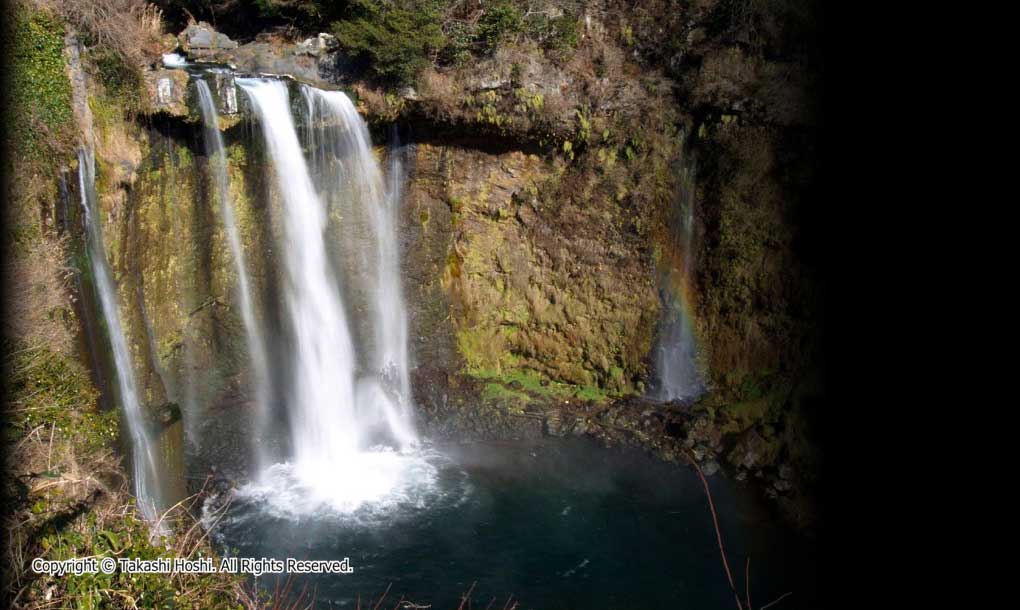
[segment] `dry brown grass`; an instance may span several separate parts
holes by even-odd
[[[164,29],[162,9],[143,0],[23,0],[36,6],[62,16],[80,34],[87,38],[89,46],[98,45],[112,49],[124,59],[134,64],[139,64],[160,53],[160,40]]]
[[[45,234],[39,238],[26,240],[22,247],[9,247],[4,265],[2,282],[6,285],[4,306],[6,313],[3,320],[3,332],[5,336],[21,340],[30,345],[44,345],[52,350],[67,354],[72,351],[74,339],[72,332],[73,321],[72,304],[68,287],[72,277],[72,271],[67,265],[67,239]]]

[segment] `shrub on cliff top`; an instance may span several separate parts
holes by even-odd
[[[62,16],[77,32],[86,46],[97,46],[111,50],[130,64],[142,63],[148,57],[156,57],[160,50],[160,39],[163,29],[162,12],[158,7],[143,0],[75,0],[71,2],[60,0],[32,0],[38,4],[45,7]]]
[[[444,37],[441,29],[442,3],[438,0],[398,0],[392,3],[382,3],[369,0],[355,0],[352,4],[352,17],[333,23],[334,33],[343,47],[371,73],[382,80],[394,84],[410,84],[420,71],[429,65],[444,44]]]
[[[448,0],[394,0],[387,2],[372,0],[351,0],[349,14],[333,23],[333,30],[341,44],[368,73],[389,84],[411,84],[423,69],[432,65],[460,65],[478,56],[491,56],[499,47],[528,39],[551,52],[575,47],[578,43],[577,20],[572,12],[550,8],[558,2],[541,3],[525,8],[522,3],[509,0],[487,3],[482,6]]]

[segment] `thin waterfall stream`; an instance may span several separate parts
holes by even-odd
[[[255,313],[246,261],[235,217],[228,176],[226,155],[214,98],[208,85],[203,78],[195,79],[204,126],[204,142],[215,179],[217,195],[237,278],[237,293],[254,380],[255,417],[253,441],[257,464],[261,467],[267,466],[268,458],[265,454],[265,442],[269,417],[270,382],[265,340]]]
[[[694,251],[695,167],[693,160],[685,158],[679,170],[678,190],[668,241],[671,245],[673,256],[667,256],[665,267],[661,272],[660,289],[663,312],[660,320],[658,341],[655,353],[655,378],[651,389],[653,397],[664,402],[696,399],[705,393],[706,389],[699,369],[697,339],[694,323],[693,310],[695,306],[693,285]]]
[[[132,361],[119,314],[115,285],[107,258],[102,234],[101,219],[96,203],[95,182],[95,163],[93,151],[82,148],[78,152],[81,201],[85,213],[86,243],[93,275],[116,366],[118,397],[123,415],[129,429],[133,472],[134,493],[140,510],[147,520],[156,521],[158,511],[165,507],[161,497],[160,476],[155,445],[148,419],[142,409]]]

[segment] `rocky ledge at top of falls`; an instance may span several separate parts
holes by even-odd
[[[591,74],[591,58],[563,64],[550,57],[539,48],[526,42],[515,48],[500,48],[490,57],[481,58],[454,71],[425,69],[414,87],[406,86],[391,90],[353,76],[351,59],[328,32],[300,40],[291,40],[275,34],[259,33],[252,41],[240,45],[204,22],[190,25],[176,37],[167,36],[163,51],[183,54],[193,66],[228,66],[237,73],[282,75],[323,89],[343,88],[353,93],[360,111],[368,121],[389,123],[407,119],[462,131],[468,124],[476,135],[494,135],[524,143],[555,145],[591,131],[590,117],[579,117],[579,109],[588,108],[593,115],[612,116],[619,120],[634,119],[667,102],[675,83],[653,72],[636,76],[621,67],[628,60],[609,42],[603,29],[593,29],[587,36],[605,45],[597,61],[607,65],[602,70],[621,74],[616,78]],[[152,65],[146,74],[153,111],[188,118],[187,87],[181,85],[182,71]]]
[[[164,53],[177,53],[186,58],[189,66],[196,68],[207,67],[211,69],[227,67],[234,72],[248,74],[268,74],[284,76],[322,88],[335,88],[335,66],[338,60],[336,38],[326,33],[298,42],[289,42],[273,36],[259,35],[254,41],[241,45],[205,22],[190,25],[175,37],[168,35],[164,41]],[[152,111],[197,122],[201,119],[189,107],[191,92],[188,86],[189,74],[178,66],[168,66],[161,63],[149,66],[143,73]],[[234,114],[237,109],[219,108],[226,115]]]

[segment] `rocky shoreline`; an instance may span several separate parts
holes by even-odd
[[[418,370],[418,381],[425,390],[418,395],[419,415],[423,435],[434,440],[458,442],[578,436],[591,438],[608,447],[625,446],[640,449],[666,462],[684,464],[693,458],[706,476],[722,476],[751,485],[775,504],[782,516],[797,528],[810,533],[817,517],[810,473],[803,473],[784,458],[780,441],[774,437],[767,437],[754,427],[739,433],[728,432],[734,422],[703,401],[692,403],[663,403],[635,397],[603,402],[571,400],[558,404],[530,403],[522,408],[512,404],[481,398],[477,380],[454,375],[438,382],[435,373],[427,383],[428,372]]]

